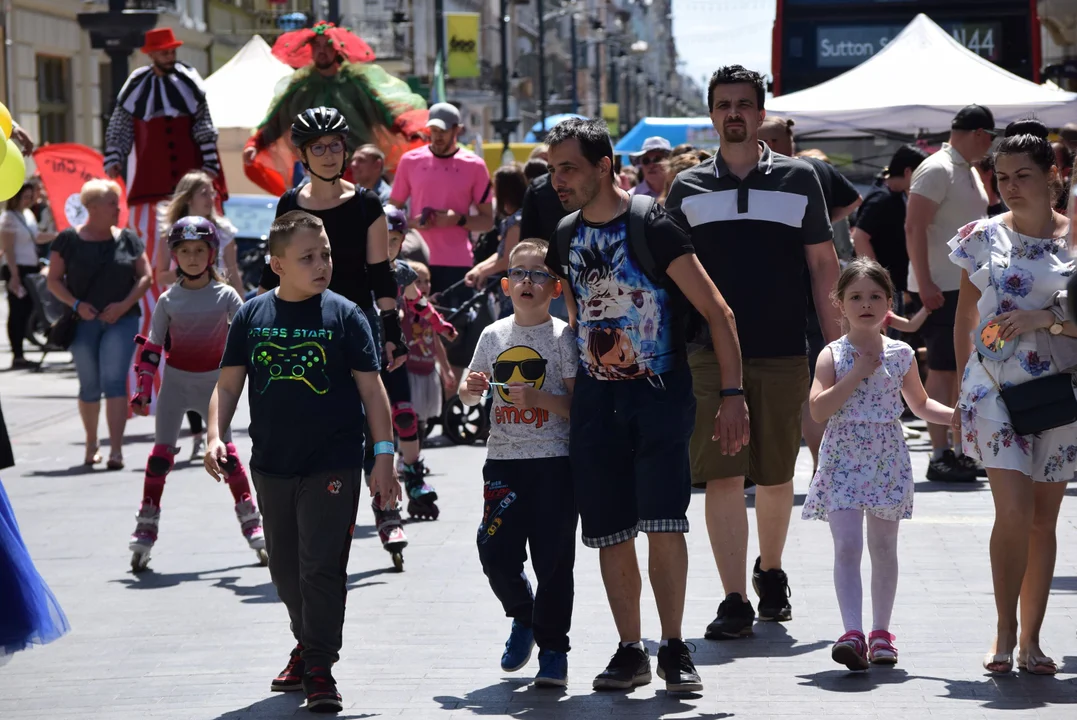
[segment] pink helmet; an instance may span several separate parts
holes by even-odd
[[[220,247],[220,241],[216,227],[210,220],[196,216],[188,216],[182,218],[172,225],[168,234],[168,243],[170,252],[175,260],[176,247],[182,242],[200,240],[206,243],[210,251],[210,256],[207,268],[215,263]],[[188,275],[180,271],[184,276]]]

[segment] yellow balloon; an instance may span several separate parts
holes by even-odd
[[[0,201],[7,201],[16,194],[26,181],[26,173],[25,162],[19,148],[9,138],[6,142],[6,156],[0,167]]]
[[[13,123],[12,117],[9,110],[0,102],[0,130],[2,130],[5,139],[9,139],[12,133]]]
[[[0,140],[0,166],[2,166],[6,158],[8,149],[5,137],[3,140]]]

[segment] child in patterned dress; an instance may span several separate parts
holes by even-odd
[[[872,259],[856,259],[841,274],[833,295],[840,307],[848,334],[829,344],[819,357],[810,397],[810,412],[815,421],[827,423],[820,451],[819,466],[809,489],[802,518],[828,520],[835,545],[834,582],[845,631],[831,650],[833,659],[853,670],[866,670],[870,663],[895,664],[898,654],[889,628],[898,579],[897,536],[899,521],[911,517],[913,498],[912,462],[901,430],[902,395],[915,415],[931,423],[946,424],[954,411],[926,396],[911,346],[880,333],[892,304],[894,289],[887,271]],[[868,638],[863,634],[861,568],[865,514],[872,575],[873,628]]]

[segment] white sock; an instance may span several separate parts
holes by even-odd
[[[838,604],[845,632],[863,630],[862,614],[863,594],[861,576],[861,562],[863,547],[863,538],[864,512],[860,510],[840,510],[827,513],[834,544],[834,568],[833,575]]]
[[[945,448],[937,448],[932,451],[932,460],[935,461],[940,460],[947,451],[951,450],[951,448],[947,447]]]
[[[873,629],[889,630],[898,582],[898,559],[897,554],[899,521],[891,521],[878,518],[868,513],[867,518],[867,543],[871,560],[871,591],[873,615]]]
[[[633,642],[620,642],[620,647],[633,647],[639,650],[643,651],[645,649],[641,641],[637,641]]]

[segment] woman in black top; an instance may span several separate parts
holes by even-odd
[[[305,167],[310,175],[310,182],[286,192],[278,201],[276,216],[298,209],[319,217],[323,222],[331,244],[333,271],[329,288],[356,303],[366,315],[375,334],[381,329],[387,351],[382,364],[392,371],[405,361],[406,355],[396,303],[397,287],[388,262],[388,231],[380,199],[376,194],[341,179],[347,165],[346,142],[348,127],[342,115],[334,108],[317,107],[300,113],[292,127],[292,142],[299,150]],[[258,292],[270,291],[279,285],[279,278],[266,263]]]
[[[128,410],[126,382],[133,356],[140,315],[139,301],[151,284],[150,268],[142,240],[130,230],[118,228],[120,187],[113,181],[92,179],[83,186],[80,199],[87,212],[87,220],[82,226],[62,231],[51,245],[48,289],[57,299],[73,308],[79,318],[74,340],[70,348],[80,383],[78,406],[86,434],[86,465],[92,465],[102,461],[98,451],[98,426],[101,396],[105,397],[110,446],[109,469],[123,468],[122,445]]]

